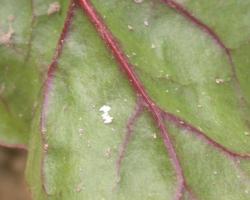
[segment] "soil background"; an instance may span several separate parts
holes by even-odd
[[[16,149],[12,149],[0,147],[0,200],[31,200],[29,191],[27,187],[26,186],[24,177],[25,165],[27,157],[27,152],[18,150]]]

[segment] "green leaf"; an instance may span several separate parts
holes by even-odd
[[[91,2],[102,17],[104,22],[115,37],[124,53],[131,64],[131,71],[135,71],[147,93],[138,98],[136,93],[141,94],[139,89],[134,89],[135,83],[124,75],[125,68],[121,61],[117,62],[116,52],[105,38],[105,29],[99,29],[105,39],[101,39],[89,14],[78,4],[71,25],[63,29],[69,2],[60,0],[61,10],[50,15],[47,12],[52,1],[33,0],[33,7],[27,0],[22,0],[18,8],[15,2],[5,0],[4,4],[8,9],[0,9],[9,12],[22,8],[30,11],[29,16],[21,15],[16,18],[32,26],[31,50],[28,57],[31,71],[13,70],[12,79],[18,87],[18,91],[28,91],[24,98],[17,102],[13,100],[21,95],[16,94],[7,101],[13,103],[13,108],[31,110],[32,103],[39,92],[40,84],[45,83],[38,101],[38,106],[32,123],[27,170],[27,179],[32,192],[33,199],[122,199],[136,199],[179,200],[180,180],[185,179],[182,192],[183,199],[222,200],[248,200],[250,195],[250,135],[250,114],[249,69],[250,61],[248,54],[250,47],[249,39],[250,33],[249,19],[250,1],[243,0],[235,1],[199,1],[189,0],[176,2],[172,0],[156,1],[145,0],[141,3],[115,0],[105,1],[98,0],[88,1],[80,0],[87,4]],[[18,70],[27,54],[20,58],[8,47],[4,46],[0,55],[8,59],[2,63],[13,63]],[[19,31],[13,36],[23,42],[14,41],[18,50],[30,39],[25,32],[30,28],[12,26]],[[167,129],[182,169],[179,169],[168,143],[162,139]],[[160,114],[158,122],[153,112],[154,107],[146,101],[145,97],[150,97],[157,108],[155,112]],[[106,105],[110,107],[109,115],[102,116],[100,109]],[[27,74],[22,85],[18,81],[19,71]],[[35,78],[38,82],[31,89],[28,83]],[[10,118],[9,124],[5,123],[6,128],[12,127],[14,118]],[[112,123],[104,123],[104,118],[113,117]],[[61,32],[66,35],[57,45]],[[124,155],[119,153],[127,141]],[[126,134],[133,134],[129,140],[124,139]],[[138,107],[143,108],[142,114],[135,111]],[[32,114],[25,122],[29,124]],[[41,71],[44,78],[39,80]],[[46,73],[47,66],[52,69]]]
[[[31,11],[30,4],[27,4],[27,1],[23,2],[19,1],[15,3],[12,1],[7,1],[3,0],[0,13],[0,75],[0,122],[1,120],[0,129],[0,144],[12,145],[19,144],[27,145],[29,138],[30,126],[34,113],[39,91],[41,87],[40,68],[36,61],[29,58],[31,38],[30,28],[31,20]],[[20,12],[20,8],[22,8],[22,12]]]

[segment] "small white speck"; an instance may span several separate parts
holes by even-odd
[[[128,28],[131,32],[133,29],[134,28],[130,25],[128,25]]]
[[[76,187],[76,192],[80,192],[85,189],[83,185],[83,183],[79,183]]]
[[[184,124],[184,121],[179,121],[180,124]]]
[[[41,134],[45,134],[47,131],[47,129],[46,128],[42,128],[41,132],[43,133]]]
[[[44,144],[44,150],[47,151],[49,146],[48,144]]]
[[[214,171],[213,174],[216,175],[219,173],[216,171]]]
[[[197,107],[200,108],[203,106],[199,104],[198,103]]]
[[[142,3],[144,1],[142,0],[134,0],[135,3]]]
[[[103,112],[102,117],[104,123],[107,124],[111,123],[113,120],[113,116],[112,118],[109,114],[110,109],[111,111],[111,107],[106,105],[104,105],[98,110],[102,112]]]
[[[176,112],[179,113],[180,113],[180,110],[177,109]]]
[[[156,133],[154,133],[153,136],[154,139],[158,138],[157,137]]]
[[[109,116],[109,114],[108,113],[104,113],[102,116],[104,123],[107,124],[111,123],[113,121],[113,117]]]
[[[110,158],[112,153],[112,151],[110,147],[109,146],[106,150],[105,148],[104,156],[108,158]]]
[[[82,117],[79,117],[80,122],[82,119]]]
[[[215,78],[215,82],[218,84],[220,84],[224,83],[224,79],[217,78],[216,80]]]
[[[245,193],[248,194],[249,192],[249,190],[245,190]]]
[[[87,146],[90,147],[91,147],[91,143],[89,139],[87,142]]]
[[[111,109],[111,107],[106,105],[104,105],[98,110],[103,112],[106,113],[104,112],[109,112]]]
[[[136,56],[136,53],[134,52],[131,53],[133,54],[131,55]]]
[[[54,2],[50,4],[48,9],[47,12],[48,15],[51,15],[60,11],[61,6],[60,6],[59,2]]]
[[[151,48],[154,49],[156,48],[155,44],[151,44]]]
[[[167,93],[170,91],[168,89],[164,91]]]
[[[84,132],[84,129],[83,128],[79,128],[78,132],[79,130],[79,135],[82,136]]]
[[[146,20],[144,20],[144,24],[145,26],[149,26],[149,22]]]
[[[250,133],[246,131],[244,133],[245,136],[250,136]]]

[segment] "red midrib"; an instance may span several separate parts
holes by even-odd
[[[157,106],[153,100],[150,97],[139,78],[133,69],[133,65],[129,61],[116,39],[98,13],[92,5],[90,0],[74,0],[78,2],[91,22],[95,27],[98,33],[107,46],[110,51],[128,78],[134,90],[143,102],[139,102],[143,108],[146,105],[152,116],[155,121],[156,125],[159,129],[172,164],[176,173],[178,186],[175,197],[176,200],[180,200],[182,198],[184,189],[188,191],[192,199],[196,199],[191,190],[185,181],[182,169],[174,148],[164,123],[165,120],[173,123],[182,128],[191,132],[201,139],[205,141],[211,146],[217,149],[221,152],[229,156],[233,161],[236,158],[250,159],[250,154],[242,154],[232,151],[216,142],[194,126],[174,115],[165,111]],[[48,70],[47,77],[44,86],[44,94],[40,123],[40,129],[41,131],[46,128],[47,114],[50,94],[52,89],[55,73],[58,67],[58,60],[61,54],[66,37],[69,30],[73,15],[73,11],[75,7],[73,0],[71,1],[61,34],[56,47],[55,53]],[[193,16],[184,8],[179,4],[171,0],[161,0],[164,2],[195,24],[204,29],[219,45],[226,53],[230,62],[233,65],[231,54],[224,44],[212,29]],[[133,122],[129,119],[128,126],[128,140],[133,130],[132,131]],[[42,134],[42,141],[43,145],[48,144],[44,134]],[[118,166],[121,162],[125,149],[123,149],[123,154],[122,152],[118,161]],[[42,160],[42,169],[43,171],[44,157],[46,156],[46,152],[44,152]],[[139,114],[137,111],[131,119],[136,119]],[[43,185],[45,188],[45,182],[42,170],[43,181]],[[125,140],[124,146],[128,145]]]
[[[161,109],[156,106],[156,105],[147,93],[143,85],[133,69],[131,64],[128,59],[123,52],[116,39],[113,35],[108,29],[106,25],[97,12],[93,7],[89,0],[78,0],[80,5],[89,19],[95,27],[98,33],[109,49],[119,64],[120,66],[127,76],[133,87],[138,95],[142,97],[142,98],[148,106],[148,108],[157,125],[158,126],[166,148],[170,157],[171,162],[176,171],[177,178],[178,184],[178,191],[175,199],[180,199],[184,186],[184,178],[182,169],[169,135],[169,134],[163,122],[162,113]]]

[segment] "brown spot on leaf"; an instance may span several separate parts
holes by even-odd
[[[0,29],[0,45],[4,45],[8,47],[11,45],[12,41],[13,34],[15,33],[15,32],[12,26],[12,23],[14,20],[15,19],[14,16],[9,16],[8,19],[9,23],[9,27],[7,32],[2,32]]]

